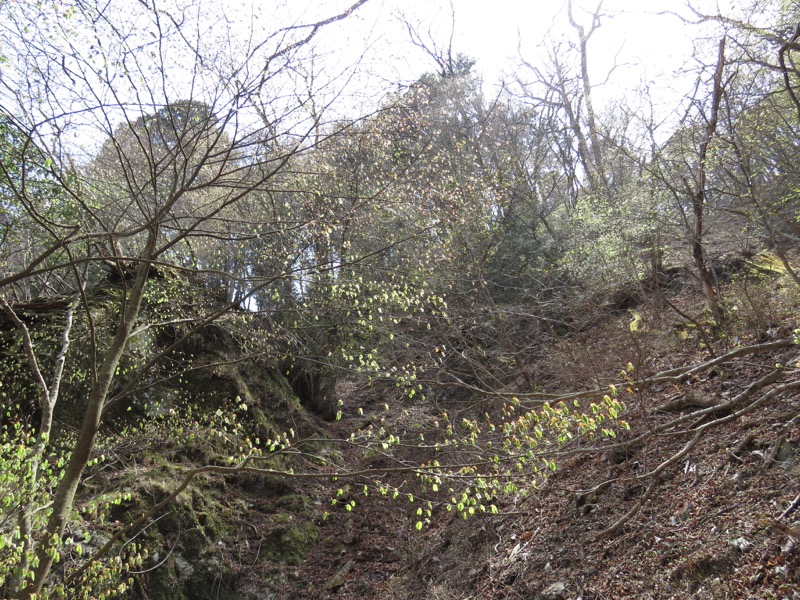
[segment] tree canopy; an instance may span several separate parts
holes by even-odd
[[[328,30],[348,27],[368,0],[323,9],[319,17],[266,27],[259,8],[230,17],[206,2],[82,2],[71,5],[23,1],[0,3],[0,352],[7,360],[2,372],[0,591],[9,598],[112,597],[127,592],[144,559],[143,549],[129,541],[200,476],[307,477],[362,486],[365,494],[428,500],[414,512],[417,530],[427,528],[440,510],[468,516],[497,513],[503,500],[531,494],[557,469],[570,443],[611,444],[631,427],[626,404],[648,386],[675,384],[756,350],[737,349],[739,302],[728,299],[726,263],[761,256],[760,271],[782,272],[797,286],[798,205],[797,6],[774,2],[751,2],[753,21],[695,12],[698,22],[713,24],[712,52],[697,51],[694,90],[680,107],[668,135],[631,102],[600,106],[589,70],[594,36],[607,18],[600,2],[586,27],[567,4],[571,42],[553,43],[539,61],[521,57],[515,79],[493,93],[475,72],[475,59],[427,37],[406,18],[400,25],[435,68],[380,95],[376,109],[350,115],[336,104],[358,78],[360,63],[331,76],[314,42]],[[642,299],[670,308],[695,330],[710,362],[650,372],[645,361],[617,365],[571,393],[547,391],[546,375],[532,370],[550,345],[581,335],[598,321],[631,311],[630,337],[638,349]],[[85,555],[71,533],[83,510],[112,514],[115,507],[87,483],[107,440],[136,421],[141,440],[163,427],[203,447],[203,467],[175,469],[180,481]],[[374,416],[346,435],[312,419],[336,422],[353,401],[337,391],[354,381],[384,398],[387,412],[407,415],[424,406],[426,415],[401,432]],[[677,273],[691,273],[706,305],[691,314],[668,299]],[[357,470],[342,460],[342,448],[357,448],[380,465]],[[697,416],[716,424],[744,409],[740,399]],[[754,384],[752,393],[774,384],[796,388],[781,365]],[[649,487],[683,455],[677,453],[646,475]],[[333,506],[356,505],[343,486]],[[706,424],[678,433],[702,436]]]

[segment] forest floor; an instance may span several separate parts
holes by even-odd
[[[800,599],[800,553],[796,529],[800,488],[800,394],[797,390],[770,394],[768,386],[758,391],[765,400],[744,415],[726,420],[705,412],[659,432],[659,425],[694,413],[713,400],[736,398],[781,363],[787,373],[776,385],[796,377],[799,349],[791,346],[747,355],[701,371],[678,383],[657,383],[630,395],[626,419],[633,427],[616,442],[646,437],[625,449],[582,440],[563,448],[556,472],[531,496],[501,499],[498,515],[481,515],[465,521],[441,510],[420,533],[414,527],[416,506],[373,496],[358,497],[355,510],[332,509],[314,548],[300,565],[284,571],[282,587],[271,598],[410,599],[613,599],[748,598]],[[656,305],[638,307],[642,326],[634,333],[629,328],[630,315],[622,312],[578,334],[555,341],[531,372],[553,392],[562,393],[614,381],[629,362],[645,375],[709,361],[713,354],[675,312]],[[715,347],[717,357],[737,347],[762,344],[791,333],[798,325],[796,304],[787,302],[777,313],[756,315],[749,308],[737,329]],[[354,430],[364,419],[384,412],[382,400],[370,391],[349,386],[342,419],[329,430],[335,435]],[[411,404],[391,412],[395,431],[434,416],[434,408]],[[685,312],[701,311],[701,299],[689,289],[670,299]],[[372,464],[356,450],[343,458],[353,467]],[[703,422],[711,423],[686,454],[681,454]],[[317,487],[312,492],[332,498],[336,490]]]

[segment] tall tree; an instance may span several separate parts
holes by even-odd
[[[709,148],[717,129],[720,107],[726,84],[723,78],[725,73],[725,51],[726,37],[719,42],[718,58],[712,81],[712,90],[708,113],[704,115],[706,123],[699,142],[695,186],[691,194],[693,225],[691,247],[694,261],[708,306],[715,321],[719,324],[724,320],[724,312],[713,281],[704,249],[705,217],[707,199]]]
[[[31,532],[26,560],[33,571],[7,590],[9,597],[38,597],[47,585],[84,471],[92,453],[101,422],[112,405],[135,388],[135,378],[115,388],[120,364],[128,351],[154,271],[171,265],[181,271],[197,267],[234,278],[206,260],[201,266],[181,258],[193,242],[253,235],[252,225],[237,218],[234,208],[254,190],[267,189],[294,156],[311,146],[318,122],[299,119],[298,105],[271,99],[276,85],[297,70],[309,55],[312,40],[322,29],[346,18],[367,1],[361,0],[328,18],[269,31],[253,23],[250,37],[226,39],[225,17],[200,4],[180,9],[159,3],[83,3],[64,11],[57,5],[7,2],[0,7],[0,52],[6,57],[0,108],[25,135],[21,148],[40,148],[46,157],[40,166],[65,198],[53,215],[51,202],[34,192],[34,181],[25,175],[37,162],[23,163],[20,185],[3,187],[10,200],[37,230],[37,251],[0,279],[5,310],[25,334],[25,323],[15,316],[11,286],[46,273],[60,273],[92,335],[89,391],[83,409],[83,420],[54,494],[43,530]],[[113,265],[122,286],[113,327],[98,326],[86,292],[87,281],[104,264]],[[69,131],[86,140],[107,140],[90,169],[79,169]],[[232,301],[195,317],[187,335],[239,305]],[[280,269],[266,277],[249,277],[245,297],[278,278],[290,276],[290,270]],[[180,340],[144,363],[141,374],[179,344]],[[28,337],[24,343],[34,372],[39,361]],[[46,449],[48,428],[42,420],[40,454]],[[43,395],[54,398],[57,378]],[[196,14],[192,28],[186,26],[192,9]],[[223,41],[227,41],[230,55],[223,55]]]

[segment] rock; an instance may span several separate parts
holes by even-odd
[[[754,544],[742,536],[738,538],[729,542],[733,547],[734,547],[741,552],[745,552],[750,549]]]
[[[319,529],[313,522],[296,519],[290,514],[278,514],[271,517],[273,528],[264,539],[258,555],[259,560],[265,560],[284,563],[293,566],[297,566],[301,564],[319,537]]]
[[[792,461],[796,459],[798,454],[797,447],[789,442],[784,442],[781,447],[776,457],[776,462],[788,462]]]
[[[560,581],[551,585],[542,591],[539,597],[539,600],[562,600],[565,598],[566,590],[566,584]]]
[[[179,575],[189,577],[194,573],[194,567],[184,558],[180,554],[175,554],[174,558],[175,566],[176,571]]]
[[[355,564],[354,560],[349,560],[327,581],[323,587],[324,590],[333,590],[338,588],[345,584],[347,574],[352,570]]]

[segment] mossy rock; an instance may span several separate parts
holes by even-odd
[[[278,497],[276,501],[277,506],[283,509],[292,511],[296,513],[308,510],[312,503],[310,497],[296,494],[285,494]]]
[[[141,589],[148,600],[198,600],[210,597],[232,600],[239,597],[236,592],[237,572],[229,565],[224,564],[217,551],[232,535],[241,516],[237,510],[220,502],[217,496],[217,490],[203,485],[197,485],[184,492],[147,530],[148,534],[143,539],[150,552],[155,568],[139,579]],[[143,486],[138,495],[140,503],[139,510],[143,509],[173,486],[152,482],[150,486]],[[209,596],[211,588],[215,593]]]
[[[300,521],[295,516],[288,514],[279,514],[273,516],[274,527],[263,541],[259,553],[259,559],[285,563],[294,566],[300,565],[308,554],[313,548],[319,536],[319,528],[313,523],[309,521]]]
[[[234,487],[239,491],[258,498],[275,498],[288,494],[292,494],[292,487],[288,485],[285,479],[280,476],[268,476],[243,472],[245,473],[237,473],[225,476],[225,482]]]

